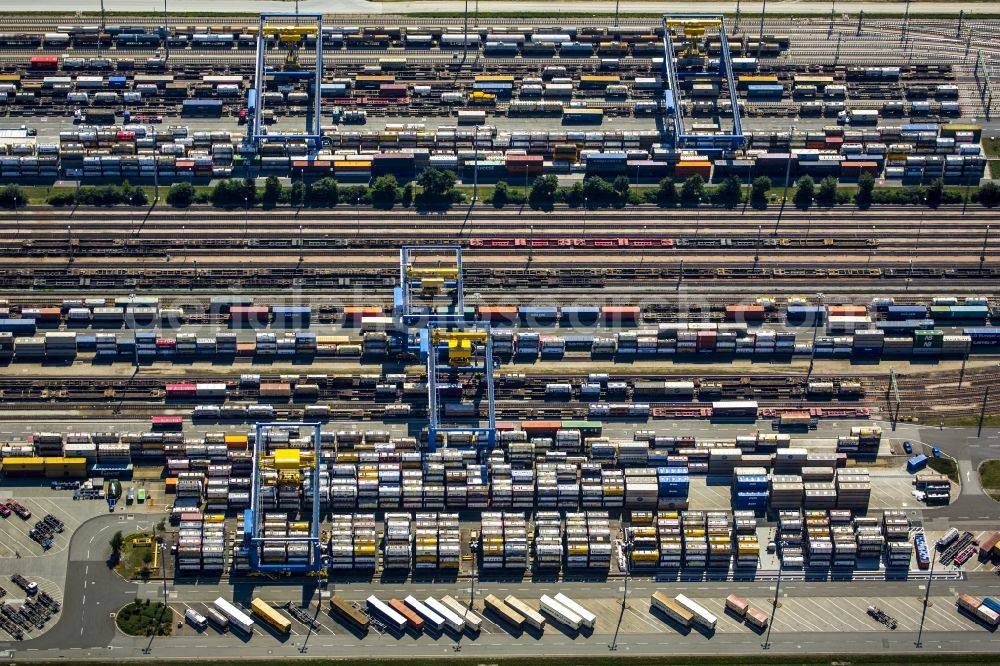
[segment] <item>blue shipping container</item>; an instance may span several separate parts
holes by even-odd
[[[34,319],[0,319],[0,332],[8,332],[17,335],[23,335],[30,336],[35,334],[36,330],[36,324]]]
[[[926,467],[928,461],[928,457],[922,454],[918,454],[907,461],[907,472],[914,473]]]

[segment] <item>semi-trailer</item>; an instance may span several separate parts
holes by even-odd
[[[563,625],[574,631],[578,631],[582,625],[582,618],[567,607],[547,595],[542,595],[540,599],[540,606],[541,610]]]
[[[403,601],[394,598],[389,600],[389,606],[393,608],[398,614],[405,618],[406,624],[411,628],[419,632],[423,630],[426,623],[421,616],[406,605]]]
[[[526,624],[539,631],[543,630],[545,625],[545,618],[535,609],[513,595],[508,595],[503,601],[523,617]]]
[[[466,623],[462,616],[458,614],[441,601],[432,597],[427,597],[424,601],[425,605],[440,616],[444,621],[446,627],[456,633],[460,633],[464,631]]]
[[[672,620],[684,627],[690,627],[694,618],[693,614],[683,606],[663,593],[658,591],[651,596],[651,606],[665,615]]]
[[[517,629],[522,629],[526,621],[525,617],[515,610],[504,601],[491,594],[484,599],[485,606],[492,610],[512,626]]]
[[[769,621],[769,616],[761,611],[751,607],[747,609],[746,618],[747,622],[761,629],[766,629]]]
[[[994,610],[980,599],[967,594],[959,594],[957,601],[957,606],[978,620],[991,627],[995,627],[1000,625],[1000,614]]]
[[[727,609],[740,616],[745,618],[750,607],[749,602],[745,599],[734,594],[730,594],[726,599],[725,605]]]
[[[560,592],[555,595],[554,599],[578,615],[581,619],[582,626],[592,630],[596,626],[597,616],[581,605],[564,594]]]
[[[338,595],[333,595],[330,600],[331,610],[338,616],[345,620],[349,625],[362,632],[367,632],[370,622],[370,618],[346,599]]]
[[[214,608],[227,617],[231,627],[235,627],[246,633],[252,633],[255,622],[245,613],[223,598],[219,597],[213,602]]]
[[[251,602],[250,606],[253,613],[279,633],[284,634],[289,634],[291,630],[291,621],[278,611],[270,604],[259,598],[253,598]]]
[[[208,625],[208,621],[206,617],[202,615],[192,608],[188,608],[185,612],[185,618],[188,623],[200,630],[206,629]]]
[[[439,614],[422,602],[410,594],[403,601],[409,609],[418,614],[424,620],[425,626],[430,628],[437,632],[441,632],[445,626],[445,619]]]
[[[473,633],[479,632],[482,625],[482,619],[474,612],[449,595],[447,595],[441,598],[442,603],[444,604],[461,617],[464,618],[466,628]]]
[[[675,600],[693,614],[693,622],[710,631],[715,629],[717,622],[716,616],[711,613],[701,605],[691,600],[683,594],[678,594],[675,598]]]
[[[408,624],[406,617],[388,604],[382,601],[372,594],[366,600],[367,607],[371,613],[377,616],[380,621],[384,623],[391,629],[397,632],[403,632]]]
[[[227,616],[224,615],[214,608],[207,608],[205,613],[206,619],[220,631],[226,631],[229,627],[230,622]]]

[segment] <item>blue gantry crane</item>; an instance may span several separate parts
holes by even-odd
[[[259,152],[260,144],[271,142],[304,141],[314,155],[322,146],[321,121],[321,93],[324,68],[323,51],[323,15],[280,12],[259,14],[259,29],[257,34],[255,68],[253,84],[247,95],[247,130],[244,144],[250,152]],[[264,127],[264,90],[269,79],[278,82],[313,80],[310,88],[312,112],[307,117],[307,126],[303,133],[287,133],[271,131]],[[266,61],[268,40],[272,36],[276,36],[278,47],[286,52],[281,67],[270,67]],[[313,37],[315,45],[315,65],[311,71],[305,68],[300,62],[300,51],[309,39]],[[294,25],[288,22],[294,18]]]
[[[407,246],[400,249],[400,283],[394,293],[394,316],[399,323],[399,329],[414,340],[412,348],[426,365],[428,400],[428,447],[432,452],[438,445],[438,437],[451,432],[472,433],[473,444],[480,451],[491,450],[496,444],[496,412],[495,408],[493,342],[490,324],[476,319],[465,307],[462,254],[462,247],[453,245]],[[486,399],[488,412],[486,425],[480,423],[476,403],[469,404],[450,400],[470,378],[478,376],[481,399]]]
[[[248,550],[251,572],[302,574],[321,571],[324,567],[320,546],[320,470],[322,466],[321,432],[319,423],[293,422],[258,422],[255,427],[250,498],[251,507],[244,511],[242,543]],[[298,488],[308,476],[312,493],[311,506],[302,513],[309,518],[308,536],[272,536],[265,533],[264,524],[265,511],[262,506],[262,497],[265,492],[273,492],[278,496],[282,487]],[[278,444],[271,446],[267,434],[273,430],[290,428],[312,428],[313,450],[308,452]],[[285,554],[285,548],[270,549],[299,543],[308,544],[304,556],[291,557]],[[272,550],[278,551],[272,556]]]
[[[669,115],[675,147],[679,149],[690,148],[716,152],[740,148],[746,145],[728,43],[725,20],[723,14],[684,13],[680,14],[666,14],[662,16],[664,39],[663,75],[667,82],[667,88],[664,92],[664,113]],[[701,80],[716,80],[721,85],[727,85],[732,111],[732,123],[730,133],[704,134],[688,133],[684,123],[682,80],[695,77]],[[717,67],[698,46],[699,40],[703,39],[707,31],[717,31],[720,42],[720,54]],[[682,49],[674,40],[677,33],[683,33],[686,44]],[[679,60],[697,65],[678,68]]]

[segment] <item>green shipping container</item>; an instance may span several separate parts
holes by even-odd
[[[601,422],[581,420],[568,420],[561,423],[561,429],[568,430],[580,430],[583,435],[600,435],[603,425]]]
[[[943,331],[936,329],[918,330],[914,332],[914,347],[919,348],[930,348],[941,347],[943,343]]]

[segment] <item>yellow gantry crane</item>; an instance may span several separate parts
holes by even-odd
[[[302,468],[315,468],[316,460],[314,453],[303,452],[297,449],[276,449],[272,455],[265,455],[260,457],[260,468],[265,469],[273,469],[277,474],[277,485],[298,485],[302,480]]]
[[[421,291],[425,293],[440,293],[444,288],[446,281],[457,281],[459,273],[457,265],[426,267],[416,267],[411,264],[406,266],[406,277],[412,280],[419,280]]]
[[[452,366],[470,364],[475,346],[485,346],[488,341],[488,333],[484,331],[449,331],[434,328],[431,332],[432,343],[435,348],[442,343],[447,344],[448,364]]]
[[[284,27],[276,29],[275,33],[280,44],[287,48],[284,65],[286,70],[294,70],[299,68],[299,50],[306,37],[312,35],[317,35],[319,30],[315,27],[296,27]]]

